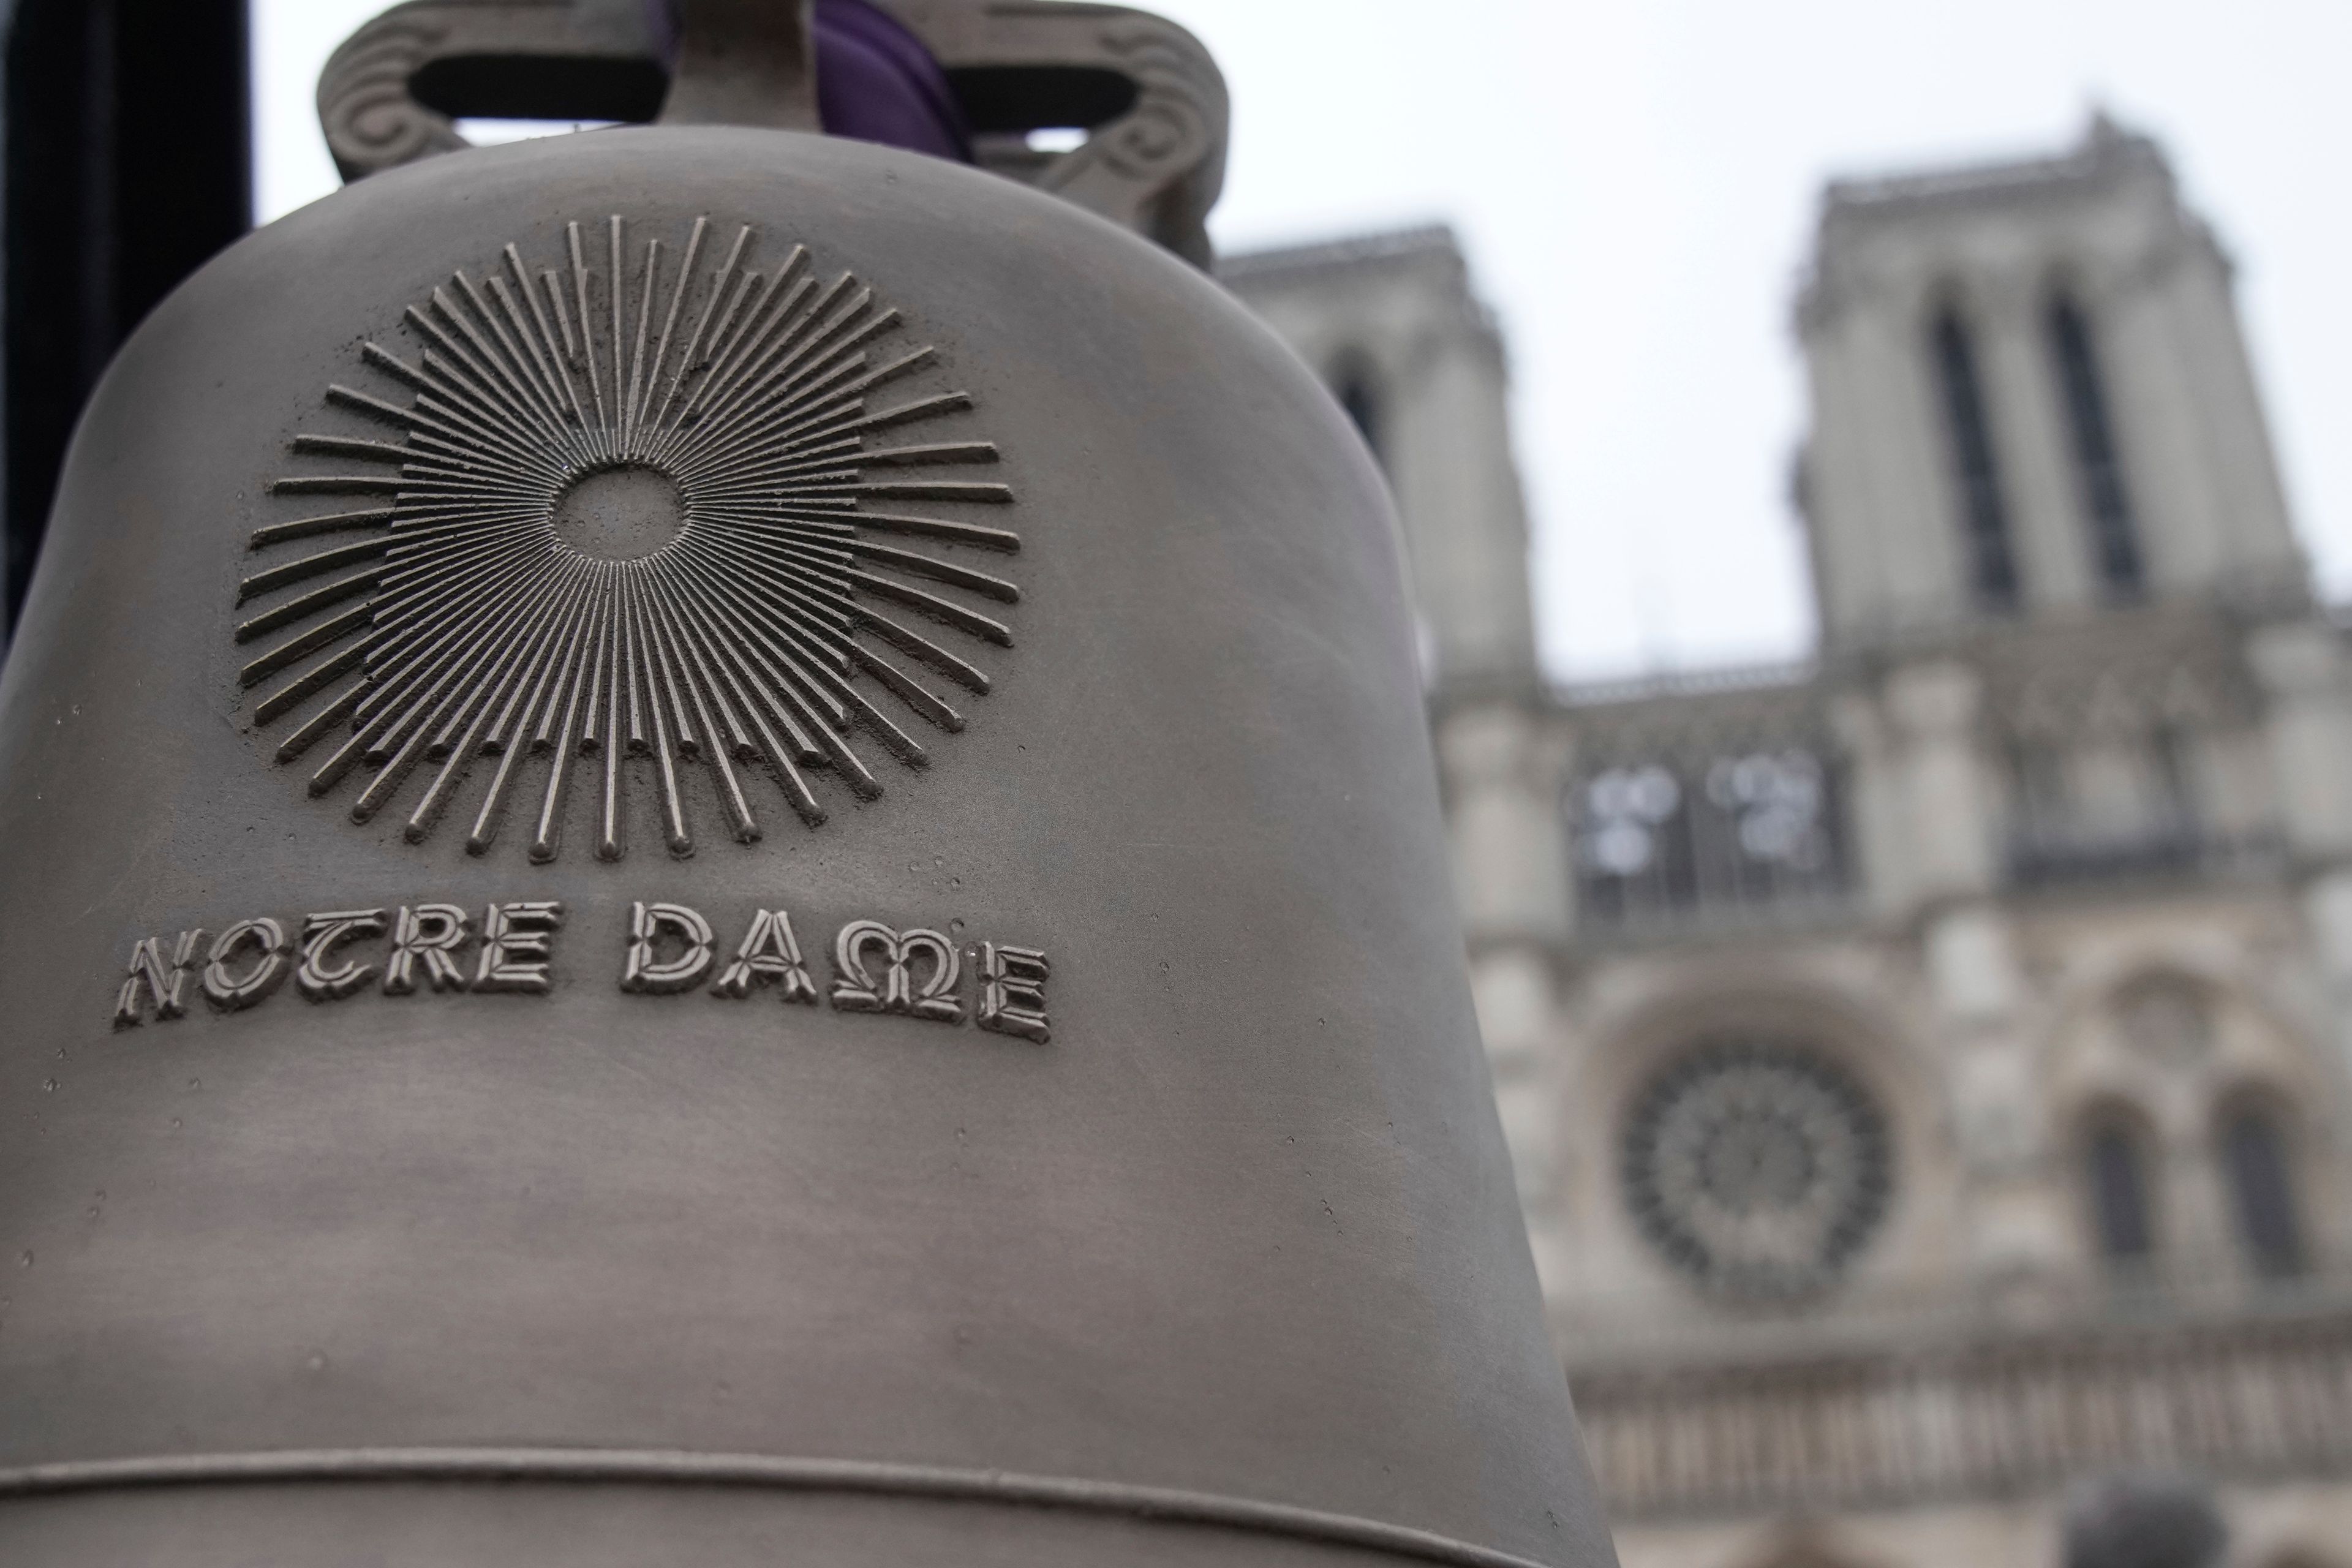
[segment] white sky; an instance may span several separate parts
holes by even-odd
[[[2351,5],[2316,0],[1623,0],[1606,5],[1530,0],[1145,0],[1194,29],[1219,58],[1234,92],[1234,137],[1227,192],[1212,226],[1226,249],[1442,218],[1455,224],[1513,347],[1518,450],[1534,524],[1536,584],[1547,664],[1563,677],[1796,656],[1809,642],[1812,614],[1785,478],[1804,411],[1788,306],[1826,176],[2055,150],[2076,140],[2094,101],[2165,142],[2189,195],[2240,261],[2241,299],[2300,524],[2331,594],[2352,592],[2352,289],[2340,280],[2352,243]],[[254,0],[260,216],[275,216],[334,187],[310,102],[316,73],[331,47],[384,0]]]

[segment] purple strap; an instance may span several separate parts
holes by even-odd
[[[820,118],[826,132],[886,144],[969,163],[974,161],[969,129],[943,70],[915,33],[866,0],[817,0],[814,7]]]
[[[820,120],[826,133],[902,148],[966,163],[975,162],[968,126],[941,67],[912,31],[868,0],[814,0],[814,14]],[[678,29],[675,0],[646,0],[664,56],[674,58]]]

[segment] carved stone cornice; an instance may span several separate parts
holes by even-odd
[[[1945,1498],[2028,1495],[2047,1490],[2058,1477],[2114,1468],[2179,1468],[2242,1479],[2339,1475],[2352,1459],[2352,1306],[2339,1300],[2323,1309],[2151,1327],[2118,1320],[2039,1333],[1951,1336],[1939,1346],[1653,1369],[1570,1370],[1570,1379],[1588,1451],[1613,1519],[1655,1521],[1796,1510],[1897,1506]]]

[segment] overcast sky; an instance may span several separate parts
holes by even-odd
[[[1786,475],[1804,412],[1788,309],[1824,177],[2054,151],[2078,140],[2093,103],[2164,142],[2190,196],[2239,260],[2241,300],[2300,523],[2329,593],[2352,597],[2352,290],[2345,283],[2352,180],[2352,7],[2336,0],[1627,0],[1608,5],[1533,0],[1163,0],[1150,6],[1193,27],[1221,60],[1234,93],[1233,162],[1213,231],[1226,249],[1440,219],[1455,225],[1512,345],[1518,451],[1534,523],[1536,585],[1547,663],[1564,679],[1802,655],[1812,619]],[[275,216],[334,187],[310,98],[325,54],[382,0],[254,0],[261,217]]]

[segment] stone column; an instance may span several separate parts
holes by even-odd
[[[2335,631],[2322,622],[2313,620],[2269,626],[2253,633],[2247,646],[2248,659],[2267,699],[2266,731],[2277,788],[2280,826],[2298,861],[2318,871],[2352,859],[2352,689],[2347,689],[2346,654]]]
[[[1949,905],[1933,916],[1923,928],[1923,948],[1947,1066],[1954,1135],[1963,1184],[1961,1217],[1969,1248],[1968,1267],[1977,1284],[1990,1293],[2005,1293],[2063,1267],[2070,1249],[2066,1214],[2052,1198],[2043,1173],[2052,1139],[2042,1110],[2026,1015],[2030,994],[2007,915],[1990,900]]]
[[[1549,1300],[1564,1288],[1567,1239],[1560,1100],[1565,1037],[1554,974],[1570,921],[1570,872],[1559,803],[1569,749],[1553,719],[1530,700],[1495,700],[1460,705],[1441,715],[1436,731],[1459,899],[1468,941],[1473,992],[1531,1244]]]
[[[2137,269],[2107,281],[2092,298],[2118,446],[2126,466],[2127,495],[2139,525],[2151,583],[2162,589],[2207,590],[2228,582],[2232,544],[2210,461],[2198,395],[2179,338],[2179,292],[2171,280],[2183,263],[2184,238],[2176,236]]]
[[[2334,629],[2316,620],[2264,626],[2252,635],[2247,656],[2266,699],[2265,731],[2275,784],[2278,826],[2300,878],[2303,910],[2314,951],[2338,1026],[2345,1067],[2352,1069],[2352,682],[2347,682],[2346,654]]]
[[[1872,700],[1859,692],[1841,696],[1831,708],[1831,722],[1848,766],[1847,789],[1853,840],[1848,871],[1864,906],[1878,917],[1904,919],[1914,878],[1911,833],[1900,754],[1886,722]]]
[[[2234,1280],[2242,1266],[2226,1174],[2216,1142],[2210,1100],[2202,1093],[2183,1093],[2183,1104],[2164,1106],[2158,1131],[2157,1218],[2163,1248],[2158,1257],[2186,1299],[2210,1298],[2213,1284]]]
[[[1995,883],[1991,804],[1975,733],[1981,688],[1975,671],[1958,662],[1940,661],[1898,668],[1885,681],[1883,704],[1899,752],[1910,838],[1910,898],[1916,907],[1984,898]]]
[[[1570,921],[1569,866],[1559,797],[1567,751],[1551,718],[1528,701],[1500,699],[1454,705],[1439,718],[1435,737],[1444,782],[1457,898],[1473,947],[1522,940],[1557,942],[1566,936]]]
[[[2209,232],[2199,229],[2184,247],[2183,263],[2165,280],[2186,385],[2199,403],[2200,445],[2214,504],[2212,521],[2230,581],[2291,592],[2307,580],[2308,567],[2294,532],[2269,430],[2231,289],[2230,267]]]
[[[1886,683],[1885,707],[1902,754],[1911,868],[1906,912],[1917,921],[1962,1182],[1960,1219],[1969,1278],[1989,1293],[2005,1291],[2060,1265],[2068,1247],[2063,1219],[2049,1200],[2041,1170],[2049,1139],[2040,1111],[2026,1018],[2029,992],[2008,916],[1994,895],[1999,882],[1993,837],[1994,803],[1976,733],[1981,683],[1965,665],[1945,662],[1900,668]]]
[[[1832,645],[1866,641],[1904,625],[1957,619],[1969,604],[1941,417],[1922,366],[1926,338],[1915,300],[1889,296],[1850,281],[1811,297],[1802,321],[1815,410],[1807,484],[1811,541],[1825,639]]]
[[[1498,334],[1465,312],[1430,324],[1412,339],[1395,380],[1395,416],[1390,440],[1391,475],[1405,531],[1415,600],[1433,637],[1436,676],[1444,683],[1529,680],[1536,667],[1533,606],[1528,589],[1528,541],[1523,497],[1509,443],[1507,369]]]

